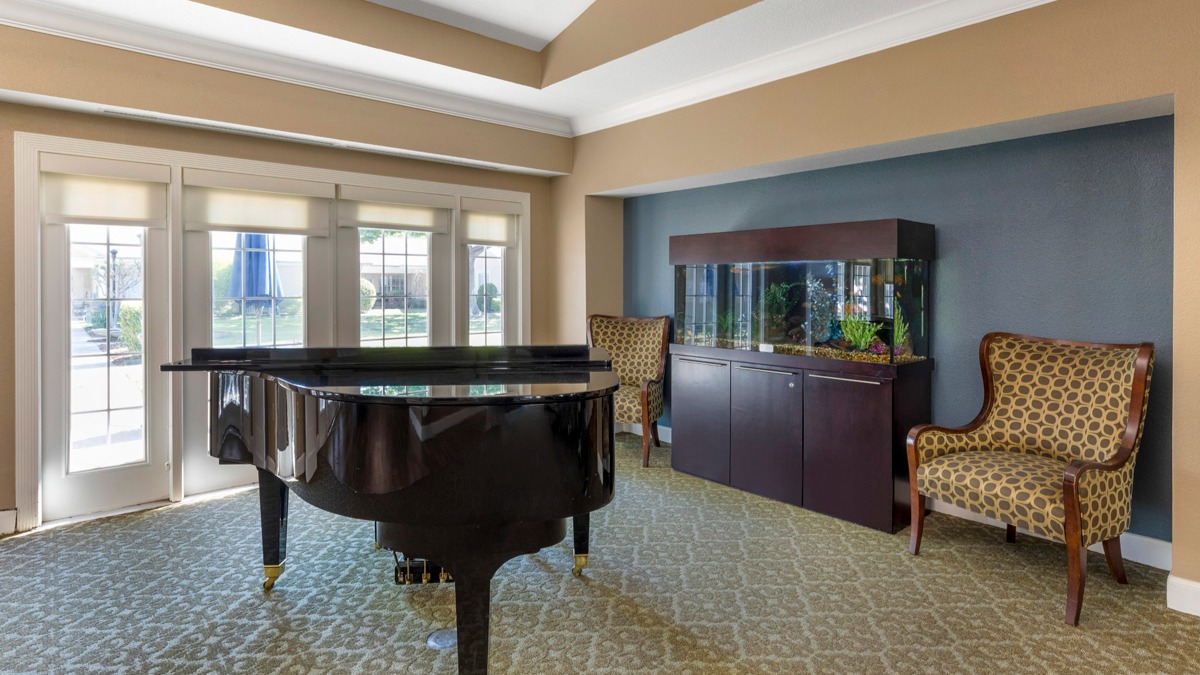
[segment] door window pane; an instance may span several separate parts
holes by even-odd
[[[360,320],[360,346],[367,347],[429,346],[429,276],[430,272],[429,233],[364,228],[359,230]]]
[[[500,346],[504,344],[503,326],[504,286],[503,280],[504,258],[504,246],[468,245],[468,338],[470,346]]]
[[[304,275],[303,248],[304,236],[294,235],[212,232],[211,236],[212,252],[212,346],[217,347],[277,346],[302,346],[304,342],[303,292]]]
[[[68,473],[118,466],[145,461],[145,383],[143,302],[145,228],[69,225],[70,256],[70,403]]]

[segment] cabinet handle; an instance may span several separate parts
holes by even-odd
[[[746,371],[750,371],[771,374],[789,376],[796,376],[794,372],[769,369],[737,365],[735,369]]]
[[[679,361],[684,362],[697,364],[716,367],[724,367],[727,365],[724,363],[714,362],[710,361],[706,361],[681,357],[677,357]]]
[[[821,375],[809,373],[808,376],[814,378],[850,382],[877,386],[881,384],[880,382],[874,381],[856,379]]]

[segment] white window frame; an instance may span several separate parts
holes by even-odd
[[[208,331],[184,323],[184,288],[196,285],[208,265],[190,261],[185,273],[182,192],[183,168],[246,174],[260,177],[355,185],[368,188],[449,194],[458,197],[519,203],[518,245],[512,249],[517,278],[515,298],[506,298],[506,311],[513,311],[516,323],[512,344],[527,344],[530,339],[530,194],[521,192],[283,164],[24,132],[14,133],[14,263],[15,415],[17,531],[25,531],[41,525],[41,359],[41,247],[38,155],[44,152],[105,159],[170,165],[168,250],[170,319],[167,328],[171,359],[185,358],[201,332],[208,341]],[[182,464],[183,442],[182,434],[184,377],[172,377],[169,390],[170,501],[183,499]],[[325,262],[315,262],[309,250],[309,264],[325,268],[310,270],[305,294],[309,297],[324,296],[334,308],[335,275],[324,272],[335,269],[335,237],[329,237],[326,251],[315,254]],[[335,310],[323,321],[306,312],[310,346],[332,345],[341,335]],[[457,271],[452,269],[453,293],[458,297]],[[313,335],[313,321],[322,323],[321,336]],[[185,233],[207,239],[207,233]],[[457,324],[451,326],[451,335],[458,335]],[[207,289],[207,277],[200,283]]]

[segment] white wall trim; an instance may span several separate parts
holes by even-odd
[[[49,152],[170,165],[176,173],[181,166],[333,183],[446,194],[520,203],[523,210],[520,250],[522,273],[522,290],[528,292],[528,270],[532,247],[529,233],[530,195],[523,192],[284,164],[22,132],[14,132],[14,297],[15,413],[15,441],[16,531],[25,531],[41,526],[42,387],[41,368],[41,259],[38,174],[38,153]],[[519,307],[520,343],[529,342],[530,304],[524,297]],[[178,321],[171,321],[171,360],[183,358]],[[175,501],[183,497],[178,477],[172,476],[170,498]],[[172,448],[172,471],[182,471],[181,454]],[[182,419],[174,416],[170,422],[172,441],[180,439],[174,429],[182,425]],[[176,416],[184,413],[174,402],[169,407]],[[182,281],[173,269],[172,283]],[[173,396],[180,392],[178,385],[170,387]],[[174,232],[180,224],[177,218],[169,231]],[[178,216],[177,203],[172,204],[172,215]]]
[[[39,149],[37,138],[17,131],[14,136],[14,311],[15,447],[16,529],[21,532],[36,527],[41,523],[40,489],[41,479],[41,373],[40,296],[41,290],[39,204],[37,178]]]
[[[616,423],[616,429],[617,433],[631,433],[640,436],[642,435],[642,425],[638,424],[622,423]],[[671,443],[672,432],[670,427],[659,425],[658,428],[660,441],[664,443]]]
[[[1168,576],[1167,585],[1167,605],[1169,609],[1200,616],[1200,582],[1187,579],[1172,574]]]
[[[1130,561],[1169,571],[1171,567],[1171,556],[1172,546],[1170,542],[1128,532],[1120,536],[1123,557]],[[926,503],[932,511],[946,514],[999,527],[1005,527],[1004,523],[941,501],[930,499]],[[1041,538],[1045,537],[1018,528],[1022,533]],[[1101,544],[1095,544],[1089,550],[1102,552]]]
[[[14,533],[16,530],[16,519],[17,511],[13,509],[0,511],[0,535],[5,535]]]

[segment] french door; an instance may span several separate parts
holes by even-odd
[[[167,384],[156,366],[167,360],[166,230],[127,225],[48,224],[43,227],[43,378],[47,384],[43,422],[43,519],[52,520],[167,499],[169,487],[167,427]]]

